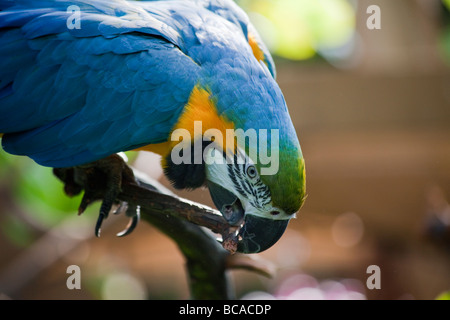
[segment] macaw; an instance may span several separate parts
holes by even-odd
[[[305,164],[298,138],[282,93],[276,81],[276,71],[272,57],[245,12],[231,0],[194,0],[136,1],[114,0],[0,0],[0,128],[3,149],[11,154],[28,156],[41,165],[56,168],[67,168],[91,163],[122,151],[145,150],[160,154],[165,174],[177,189],[191,189],[207,186],[219,211],[230,220],[230,211],[244,216],[237,251],[245,253],[256,253],[267,249],[277,242],[305,200]],[[258,159],[261,149],[254,144],[229,149],[214,136],[204,140],[209,129],[218,130],[225,137],[228,130],[276,130],[277,136],[267,136],[262,146],[277,142],[277,148],[271,151],[278,161],[278,170],[271,174],[262,174],[266,164]],[[174,149],[189,144],[192,148],[200,140],[200,149],[206,152],[200,163],[179,163],[173,159]],[[173,139],[172,135],[178,129],[191,134],[192,139]],[[206,161],[219,156],[226,160],[230,154],[236,161]],[[212,142],[216,148],[205,151]]]

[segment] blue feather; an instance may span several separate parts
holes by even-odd
[[[254,57],[247,40],[249,30],[253,30],[245,13],[230,0],[151,1],[98,0],[92,1],[0,0],[0,48],[0,132],[5,133],[1,143],[7,152],[29,156],[42,165],[57,167],[66,167],[91,162],[116,152],[128,150],[148,144],[166,141],[184,108],[195,85],[199,84],[211,89],[217,101],[218,112],[232,120],[237,127],[286,127],[288,137],[293,128],[282,123],[290,120],[281,93],[267,70],[274,71],[269,54],[267,61],[269,68],[263,67]],[[67,20],[72,14],[66,10],[70,4],[81,8],[81,29],[67,29]],[[271,118],[267,113],[270,105],[281,106],[282,115]]]

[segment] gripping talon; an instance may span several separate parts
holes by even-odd
[[[65,184],[64,189],[67,194],[71,196],[78,194],[84,189],[84,193],[78,211],[79,215],[83,213],[89,205],[98,200],[102,200],[100,211],[95,228],[95,235],[100,238],[101,229],[103,221],[107,218],[114,204],[119,203],[113,214],[119,214],[125,212],[130,218],[130,222],[125,230],[116,235],[123,236],[130,234],[136,227],[140,219],[139,207],[134,206],[131,210],[126,202],[117,201],[117,198],[121,191],[121,187],[123,183],[137,183],[131,168],[126,165],[123,158],[118,155],[114,154],[107,157],[88,164],[67,168],[54,168],[52,172]]]
[[[137,205],[136,209],[127,226],[124,230],[118,233],[117,234],[118,237],[122,237],[127,235],[133,232],[140,220],[140,207],[138,206]],[[129,212],[128,210],[127,213]]]

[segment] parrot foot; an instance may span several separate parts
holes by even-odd
[[[102,202],[95,228],[95,236],[100,237],[102,223],[108,216],[114,204],[120,203],[114,212],[115,214],[124,213],[131,219],[126,229],[116,235],[123,236],[130,234],[136,227],[140,219],[140,210],[139,206],[130,206],[126,203],[116,201],[117,197],[121,191],[122,182],[136,183],[133,171],[127,165],[122,157],[116,154],[114,154],[105,158],[85,165],[68,168],[54,168],[53,171],[56,176],[65,183],[64,190],[67,195],[72,196],[77,195],[84,189],[84,193],[78,211],[79,216],[83,213],[90,204],[98,200],[102,200]]]
[[[114,214],[119,214],[123,212],[124,212],[126,216],[130,218],[129,222],[126,228],[122,231],[116,234],[118,237],[122,237],[132,233],[138,224],[140,220],[140,206],[138,205],[128,206],[130,205],[126,202],[121,202],[118,207],[114,212]]]

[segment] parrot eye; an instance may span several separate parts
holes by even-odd
[[[253,179],[254,178],[257,176],[257,171],[255,167],[256,166],[251,165],[247,168],[246,172],[249,177]]]

